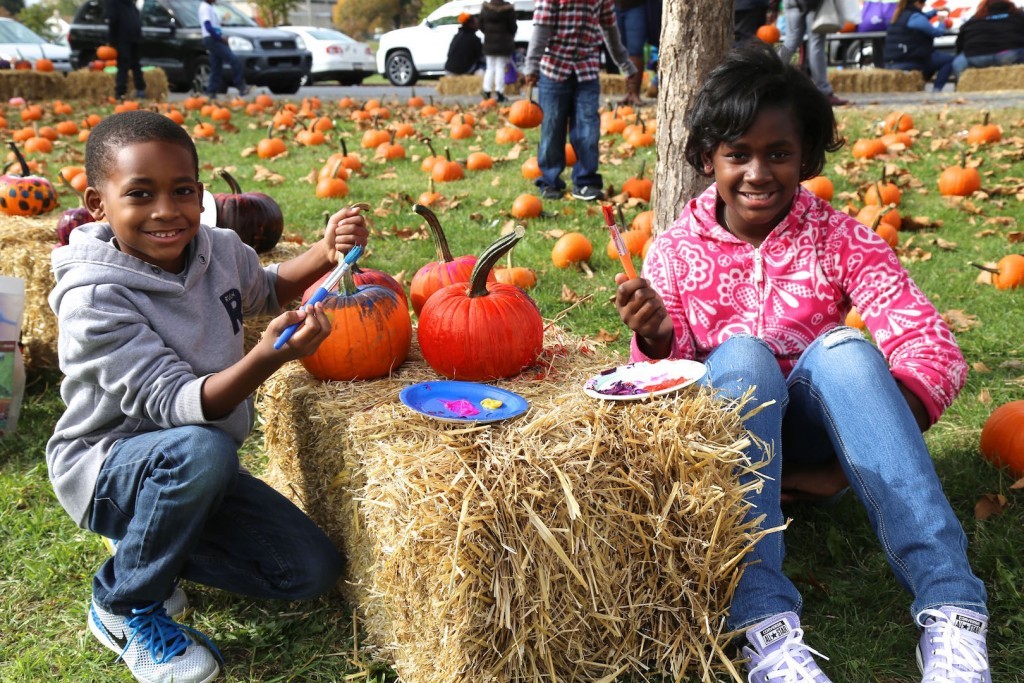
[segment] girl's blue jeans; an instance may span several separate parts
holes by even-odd
[[[764,341],[749,335],[734,335],[708,356],[706,382],[725,398],[739,398],[750,385],[756,387],[750,408],[774,399],[775,403],[745,420],[745,427],[768,446],[753,445],[746,450],[752,462],[769,461],[758,474],[744,475],[743,481],[763,477],[763,488],[748,495],[748,520],[762,516],[761,528],[775,528],[786,522],[779,505],[783,464],[821,465],[836,457],[863,506],[898,581],[912,596],[911,614],[945,605],[961,606],[986,615],[986,591],[981,581],[973,575],[967,559],[965,535],[944,494],[921,432],[881,352],[854,328],[839,327],[818,338],[804,351],[788,378],[784,376],[773,353]],[[803,602],[795,586],[781,571],[785,552],[783,532],[773,532],[762,538],[746,558],[746,568],[735,592],[728,627],[737,631],[785,610],[799,612]]]
[[[600,127],[599,106],[600,85],[598,79],[582,81],[573,76],[563,81],[556,81],[541,74],[538,83],[538,102],[544,113],[538,152],[538,166],[543,174],[535,181],[538,188],[550,187],[561,190],[566,186],[560,177],[566,165],[565,147],[567,126],[569,139],[578,158],[572,170],[572,181],[576,189],[587,187],[602,188],[603,180],[598,172]]]
[[[331,589],[341,574],[342,559],[330,540],[301,510],[265,483],[240,469],[236,443],[224,432],[213,427],[196,425],[156,431],[117,442],[105,462],[96,485],[90,524],[91,530],[118,541],[116,554],[105,561],[93,579],[93,598],[103,609],[120,614],[167,598],[180,578],[255,597],[291,600],[313,598]]]

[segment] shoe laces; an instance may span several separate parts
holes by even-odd
[[[175,621],[167,614],[161,602],[156,602],[146,607],[132,610],[132,617],[127,620],[126,624],[131,634],[119,658],[123,657],[128,648],[137,640],[148,651],[155,664],[163,664],[184,653],[191,641],[187,634],[190,634],[203,641],[219,661],[223,662],[220,652],[206,636],[198,631]]]
[[[814,660],[813,655],[826,660],[829,658],[803,643],[803,628],[795,628],[785,639],[779,647],[765,655],[761,662],[749,670],[749,677],[753,680],[754,674],[766,673],[765,680],[783,683],[803,683],[808,682],[827,683],[827,679]]]
[[[961,629],[956,627],[950,617],[941,611],[928,609],[921,612],[920,619],[923,623],[931,617],[931,622],[924,625],[925,635],[921,646],[930,650],[929,666],[922,683],[979,683],[984,680],[983,675],[988,668],[987,656],[978,639],[972,638]]]

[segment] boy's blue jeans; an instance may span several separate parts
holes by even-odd
[[[781,527],[785,520],[780,508],[780,482],[784,463],[822,464],[837,456],[855,494],[861,501],[898,581],[912,595],[911,615],[944,605],[962,606],[987,615],[985,585],[971,572],[966,553],[966,537],[944,494],[920,430],[880,351],[853,328],[839,327],[817,339],[804,351],[788,378],[783,376],[773,352],[761,339],[748,335],[733,336],[712,352],[706,362],[709,371],[705,381],[726,397],[737,398],[751,385],[757,386],[748,409],[774,399],[775,403],[746,420],[745,428],[780,451],[759,471],[765,482],[760,493],[747,494],[752,506],[747,518],[765,517],[761,528]],[[793,583],[783,574],[784,540],[782,531],[765,536],[745,559],[748,564],[736,590],[729,617],[729,628],[739,630],[782,611],[799,612],[803,602]],[[770,455],[754,444],[746,452],[753,462],[760,462]]]
[[[224,432],[212,427],[193,425],[152,432],[118,442],[103,465],[96,487],[89,528],[118,542],[116,555],[106,560],[93,579],[93,598],[102,608],[127,616],[134,609],[168,598],[178,577],[254,597],[294,600],[315,597],[331,589],[341,573],[342,560],[330,540],[302,511],[266,484],[240,469],[235,442]]]
[[[572,171],[572,179],[575,188],[592,187],[600,189],[603,185],[602,176],[598,173],[600,128],[599,107],[600,84],[598,79],[582,81],[573,76],[564,81],[556,81],[541,74],[538,83],[538,103],[544,112],[538,154],[538,165],[542,174],[535,182],[538,187],[551,187],[561,190],[566,187],[560,176],[566,165],[565,149],[566,129],[577,159]]]

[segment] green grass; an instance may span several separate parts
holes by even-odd
[[[1020,329],[1024,306],[1020,291],[1001,291],[974,283],[978,272],[969,262],[993,261],[1012,250],[1007,235],[1021,226],[986,225],[986,218],[1024,215],[1021,202],[1011,194],[973,203],[980,213],[944,201],[935,190],[938,172],[955,159],[956,145],[931,151],[929,142],[945,140],[981,117],[973,109],[910,109],[925,137],[891,163],[921,182],[905,192],[901,213],[943,221],[941,229],[913,234],[913,244],[931,256],[905,263],[941,312],[956,309],[976,317],[978,324],[957,334],[969,362],[986,367],[972,371],[961,397],[926,436],[949,497],[968,534],[971,562],[989,589],[992,615],[990,646],[994,680],[1014,681],[1024,669],[1024,617],[1021,613],[1024,567],[1014,552],[1024,546],[1024,516],[1020,491],[1009,488],[1013,478],[982,461],[977,452],[978,432],[992,407],[1022,395]],[[0,442],[0,589],[0,681],[131,680],[127,670],[86,631],[85,618],[92,573],[105,556],[97,536],[77,529],[56,502],[46,476],[43,448],[62,407],[57,372],[31,372],[18,434]],[[909,598],[896,583],[859,504],[849,497],[832,508],[793,507],[786,569],[803,591],[809,643],[832,658],[826,666],[836,683],[920,681],[912,656],[916,636],[908,612]],[[291,142],[289,156],[265,162],[239,153],[259,141],[266,124],[235,113],[236,133],[225,133],[217,143],[199,143],[203,179],[214,192],[228,191],[221,181],[211,181],[213,167],[233,166],[244,190],[269,192],[283,207],[289,231],[314,240],[321,230],[323,213],[350,201],[369,201],[375,208],[370,249],[362,264],[411,277],[418,267],[436,255],[405,198],[428,189],[417,160],[427,152],[422,143],[405,141],[411,159],[393,164],[366,163],[366,176],[351,179],[351,194],[342,202],[317,200],[307,178],[335,148],[302,148]],[[194,585],[185,586],[196,609],[187,622],[208,634],[223,650],[229,681],[302,681],[385,680],[386,670],[368,673],[355,649],[348,607],[337,597],[292,604],[257,602]],[[621,335],[610,347],[625,352],[628,337],[611,304],[611,279],[618,266],[604,255],[606,240],[598,207],[567,201],[545,202],[546,216],[531,222],[514,260],[537,270],[540,284],[531,292],[543,313],[579,335],[595,336],[603,329]],[[533,189],[519,174],[519,164],[535,152],[538,131],[530,131],[523,155],[459,182],[437,186],[451,203],[439,212],[455,254],[481,251],[510,219],[506,213],[516,195]],[[594,277],[552,267],[549,256],[555,230],[580,230],[595,242]],[[1006,141],[997,147],[979,151],[988,190],[1020,183],[1024,175],[1024,153]],[[877,176],[883,161],[853,166],[848,146],[828,162],[827,173],[836,182],[837,206]],[[621,144],[604,144],[602,171],[615,188],[636,172],[641,158],[653,166],[653,149],[620,162]],[[851,141],[871,130],[886,111],[848,108],[842,112],[844,132]],[[493,144],[494,113],[476,139],[452,143],[452,155],[460,159],[478,148],[502,158],[508,151]],[[1004,494],[1010,502],[1005,514],[983,522],[973,518],[974,503],[985,493]],[[1024,135],[1024,110],[995,111],[1007,138]],[[350,148],[359,148],[360,132],[326,100],[324,109],[343,127]],[[257,473],[264,466],[259,433],[249,440],[243,459]],[[412,121],[443,150],[446,128],[414,116]],[[252,180],[257,163],[286,178],[273,187]],[[75,161],[71,147],[60,147],[51,157],[52,168]],[[569,311],[563,287],[586,299]],[[957,247],[947,251],[934,242],[939,238]],[[406,107],[392,106],[396,118]]]

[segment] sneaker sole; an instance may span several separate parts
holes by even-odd
[[[586,196],[580,195],[573,193],[571,196],[575,199],[583,201],[598,201],[602,198],[598,196]]]

